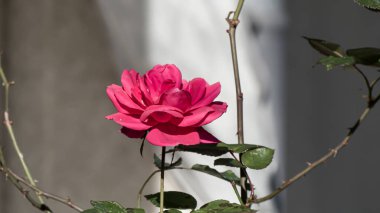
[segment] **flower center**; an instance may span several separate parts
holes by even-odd
[[[184,113],[191,105],[191,97],[190,93],[184,90],[181,90],[177,88],[174,88],[166,92],[161,96],[160,100],[160,104],[162,105],[166,105],[175,107],[183,111]]]

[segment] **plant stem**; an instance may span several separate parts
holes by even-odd
[[[364,81],[367,88],[368,94],[368,101],[369,99],[368,103],[371,103],[373,96],[372,98],[373,87],[370,82],[368,78],[361,69],[360,69],[355,65],[351,66],[360,74]]]
[[[5,74],[3,70],[0,65],[0,74],[5,90],[5,103],[4,110],[5,108],[4,115],[4,123],[5,125],[12,142],[13,146],[22,165],[25,174],[29,182],[32,186],[36,187],[36,186],[35,182],[27,165],[24,159],[24,157],[20,149],[18,144],[13,130],[12,123],[9,118],[9,112],[8,114],[9,106],[9,89],[10,85],[14,84],[13,82],[9,82],[7,79]],[[43,198],[37,193],[36,192],[37,197],[41,204],[44,204]]]
[[[251,200],[255,198],[254,191],[254,185],[250,177],[247,172],[246,168],[243,168],[243,170],[247,178],[247,180],[250,186],[250,191],[251,191],[249,199],[251,199]],[[231,154],[234,159],[238,161],[237,157],[235,156],[233,152],[230,151],[229,153]]]
[[[165,158],[166,150],[165,152],[166,147],[163,146],[162,149],[161,166],[160,171],[161,171],[160,186],[160,213],[163,213],[164,205],[164,180],[165,164]]]
[[[231,20],[230,17],[232,13],[230,12],[226,20],[229,24],[229,28],[227,31],[229,35],[230,41],[231,50],[233,65],[235,84],[236,95],[237,109],[237,126],[238,144],[244,144],[243,118],[243,94],[241,90],[238,61],[237,55],[236,40],[236,29],[239,23],[239,16],[241,12],[244,2],[244,0],[239,0],[238,5],[236,9],[233,13],[235,14]],[[245,204],[247,201],[247,191],[246,187],[247,179],[246,174],[243,169],[240,169],[241,194],[241,198]],[[241,153],[239,156],[241,160]]]
[[[45,192],[37,187],[31,184],[8,168],[6,166],[4,156],[2,151],[0,148],[0,172],[4,173],[5,175],[10,181],[25,197],[33,206],[42,211],[47,211],[52,212],[50,208],[46,205],[37,200],[34,199],[30,194],[28,190],[23,187],[23,186],[24,185],[35,192],[37,194],[56,201],[68,206],[69,207],[79,212],[80,212],[84,211],[79,207],[72,203],[73,202],[69,199],[65,199],[56,195],[55,195]],[[24,184],[22,186],[20,183]]]
[[[161,169],[160,169],[153,171],[144,182],[139,191],[137,198],[137,208],[141,208],[141,200],[142,194],[147,184],[152,178],[153,176],[161,171]],[[166,169],[168,171],[177,169],[184,170],[194,171],[199,172],[205,174],[204,172],[198,170],[190,169],[192,168],[178,167],[174,167]],[[231,182],[231,184],[235,191],[236,184],[235,183],[235,187]],[[241,199],[239,195],[239,200]]]
[[[244,3],[244,0],[239,0],[237,7],[234,13],[233,20],[238,20],[239,17]]]
[[[308,166],[300,172],[291,178],[283,182],[283,184],[274,191],[268,195],[258,199],[251,201],[254,203],[259,203],[272,199],[288,187],[303,177],[311,171],[316,168],[330,159],[335,157],[341,149],[345,147],[349,142],[352,136],[356,131],[367,116],[370,111],[380,99],[380,94],[373,100],[372,104],[367,106],[353,126],[351,127],[349,131],[345,137],[335,148],[331,149],[330,150],[330,151],[320,158],[312,163],[308,163]]]
[[[245,204],[242,199],[241,196],[240,196],[236,186],[236,183],[235,182],[231,182],[231,184],[236,195],[241,205],[245,205]]]
[[[161,171],[162,170],[155,170],[155,171],[150,174],[150,175],[145,181],[141,187],[138,194],[137,203],[137,208],[141,208],[141,199],[142,193],[147,184],[155,174]]]

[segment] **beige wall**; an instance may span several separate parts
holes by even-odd
[[[105,89],[107,85],[119,82],[119,74],[110,52],[106,29],[103,23],[95,0],[68,0],[62,1],[40,0],[30,1],[10,0],[2,2],[6,5],[6,13],[0,13],[6,21],[3,31],[4,51],[4,66],[10,79],[16,80],[16,86],[12,88],[11,99],[12,118],[19,143],[34,175],[42,189],[64,196],[69,196],[81,206],[89,206],[89,200],[116,200],[127,206],[135,207],[136,191],[152,168],[150,151],[146,148],[144,160],[139,155],[139,143],[131,142],[118,132],[119,127],[112,122],[104,119],[105,115],[112,113],[114,109],[106,96]],[[23,199],[22,195],[1,176],[0,186],[2,195],[0,212],[5,213],[37,212]],[[9,164],[20,174],[19,163],[14,156],[14,152],[8,141],[1,140],[1,145],[5,147]],[[70,212],[70,210],[52,202],[54,212]],[[131,7],[125,12],[138,13],[135,7]]]

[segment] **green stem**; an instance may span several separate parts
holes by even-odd
[[[77,211],[82,213],[83,209],[74,204],[69,198],[65,198],[43,191],[37,187],[32,185],[26,180],[25,180],[19,176],[11,170],[5,166],[5,162],[2,154],[0,149],[0,171],[3,172],[22,194],[26,196],[26,197],[32,205],[42,211],[47,211],[52,212],[49,207],[44,204],[42,204],[38,201],[33,198],[35,197],[30,196],[29,191],[25,188],[22,186],[24,185],[42,196],[46,197],[46,198],[54,200],[63,204]],[[23,185],[19,184],[22,183]]]
[[[5,74],[0,64],[0,74],[3,84],[5,90],[4,94],[5,96],[4,100],[5,98],[4,105],[4,109],[7,113],[8,109],[8,100],[9,88],[10,84],[7,79]],[[0,62],[1,64],[1,60],[0,58]]]
[[[245,205],[245,204],[240,195],[239,194],[238,190],[236,186],[236,183],[235,182],[231,182],[231,184],[236,195],[241,205]]]
[[[239,0],[238,5],[234,13],[233,19],[236,20],[238,20],[239,17],[244,3],[244,0]]]
[[[24,159],[24,157],[19,147],[13,130],[12,123],[9,118],[9,112],[8,114],[9,106],[9,88],[12,83],[8,81],[5,74],[3,70],[0,65],[0,75],[3,82],[3,86],[5,87],[5,104],[4,109],[5,107],[4,116],[4,123],[5,125],[12,142],[13,146],[22,165],[25,174],[27,178],[31,185],[35,187],[36,186],[35,182],[27,165]],[[41,204],[44,204],[43,198],[40,194],[36,193],[36,195]]]
[[[141,201],[142,193],[147,184],[156,173],[160,172],[160,170],[155,170],[155,171],[150,174],[150,175],[145,181],[141,187],[138,194],[137,203],[137,208],[141,208]]]
[[[162,170],[156,170],[152,172],[144,182],[140,189],[138,193],[137,200],[137,208],[141,208],[141,200],[142,194],[147,184],[153,177],[155,175],[161,171]],[[198,170],[195,170],[190,168],[180,167],[175,167],[171,168],[168,168],[167,171],[178,169],[192,171],[201,172],[199,173],[208,174]],[[235,192],[236,184],[235,185],[235,186],[231,184]],[[239,200],[241,199],[239,195]]]
[[[50,210],[50,208],[44,204],[42,204],[38,201],[32,196],[31,195],[28,190],[24,189],[25,188],[21,185],[19,180],[15,178],[7,167],[5,162],[5,158],[1,148],[0,146],[0,172],[3,172],[9,181],[15,186],[34,207],[42,211]]]
[[[165,148],[167,148],[163,146],[162,149],[161,165],[160,172],[161,170],[160,187],[160,213],[163,213],[164,205],[164,181],[165,165],[165,151],[166,153]]]

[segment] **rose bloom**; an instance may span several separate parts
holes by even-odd
[[[146,138],[151,144],[159,146],[174,146],[179,144],[188,145],[193,145],[201,143],[215,143],[219,141],[202,127],[221,116],[227,110],[227,104],[223,102],[213,101],[219,94],[221,89],[220,82],[210,85],[202,78],[196,78],[188,82],[182,79],[181,71],[174,65],[157,65],[142,76],[134,70],[125,70],[122,74],[121,79],[122,87],[114,84],[107,87],[107,94],[118,112],[105,117],[114,121],[122,126],[121,132],[132,138],[142,138],[146,133]]]

